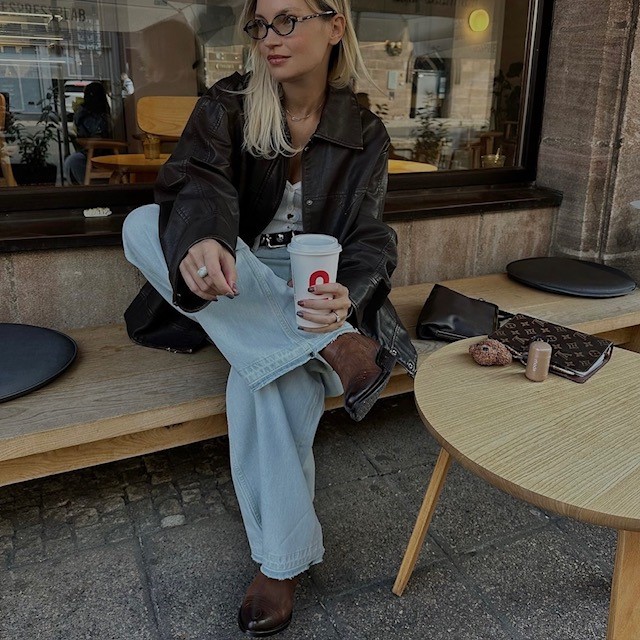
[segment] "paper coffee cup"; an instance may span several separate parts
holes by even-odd
[[[300,234],[293,237],[287,248],[290,255],[291,269],[294,286],[294,298],[296,303],[296,311],[304,309],[297,304],[299,300],[318,298],[327,298],[327,296],[310,293],[308,290],[310,286],[332,282],[336,280],[339,255],[341,247],[336,238],[322,234]],[[314,327],[327,326],[324,324],[318,324],[296,316],[298,326],[305,327]],[[304,307],[305,312],[311,314],[326,313]]]

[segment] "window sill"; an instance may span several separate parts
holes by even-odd
[[[385,222],[394,222],[452,215],[475,215],[488,211],[545,208],[559,206],[563,194],[553,190],[526,185],[496,185],[468,187],[424,189],[409,191],[394,191],[387,194],[384,216]],[[124,218],[133,207],[119,206],[112,207],[113,215],[97,218],[85,218],[81,209],[55,210],[45,210],[26,212],[16,212],[0,215],[0,253],[19,251],[62,249],[95,246],[121,246],[121,229]]]

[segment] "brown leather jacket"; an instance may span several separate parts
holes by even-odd
[[[396,233],[381,220],[386,191],[389,138],[382,122],[369,111],[360,107],[352,91],[331,89],[317,129],[302,153],[302,211],[304,231],[334,235],[342,245],[337,280],[348,288],[353,306],[348,320],[365,334],[375,337],[394,354],[411,375],[415,373],[416,353],[387,296],[391,288],[390,278],[397,264]],[[162,168],[155,189],[155,198],[160,207],[160,235],[174,293],[173,303],[185,311],[197,311],[209,303],[189,291],[179,272],[179,265],[192,245],[205,238],[215,238],[234,253],[238,235],[250,246],[274,216],[282,198],[288,173],[289,159],[281,155],[271,160],[254,157],[242,149],[243,97],[236,92],[244,87],[247,77],[236,73],[213,86],[199,101],[172,156]],[[148,288],[142,294],[146,302],[128,310],[127,320],[130,331],[150,320],[139,315],[158,312],[155,300],[150,304],[153,293]]]

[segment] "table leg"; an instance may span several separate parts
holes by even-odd
[[[410,539],[400,568],[392,590],[398,596],[402,595],[415,566],[429,526],[451,462],[450,454],[442,447],[439,455],[428,486]]]
[[[612,585],[607,640],[637,640],[640,636],[640,532],[634,532],[623,530],[619,530]]]

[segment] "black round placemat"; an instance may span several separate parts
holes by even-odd
[[[77,353],[77,345],[71,338],[60,332],[46,328],[22,324],[0,323],[0,402],[11,400],[41,387],[60,375],[73,361]]]
[[[519,260],[509,263],[506,268],[508,275],[515,280],[524,284],[543,290],[570,295],[593,298],[603,298],[620,296],[632,292],[636,287],[635,281],[622,271],[615,268],[589,261],[568,258],[552,257],[540,257]]]

